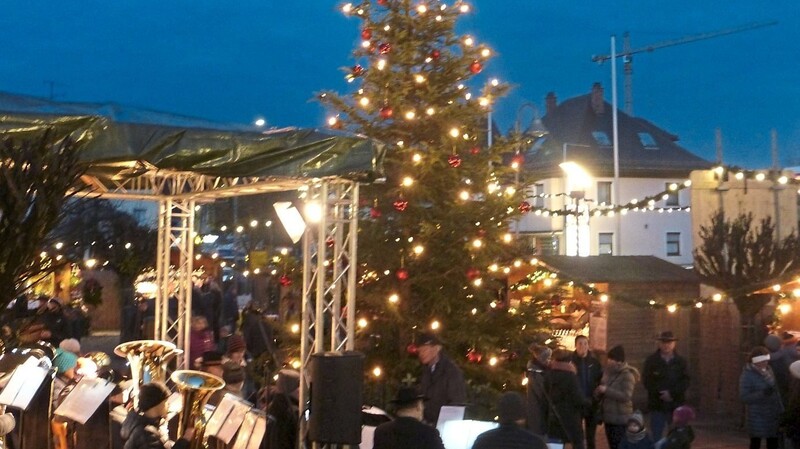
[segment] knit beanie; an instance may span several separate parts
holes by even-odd
[[[695,411],[690,407],[685,405],[677,408],[673,411],[673,423],[677,426],[685,426],[689,424],[695,417]]]
[[[245,341],[242,335],[238,334],[233,334],[228,338],[227,345],[227,353],[230,354],[235,352],[246,351],[246,346]]]
[[[63,374],[70,369],[77,367],[78,356],[71,352],[59,348],[56,351],[55,355],[53,359],[53,366],[56,367],[57,374]]]
[[[501,424],[513,423],[514,422],[525,418],[526,412],[523,398],[518,392],[506,392],[501,397],[498,403],[498,419]]]
[[[223,373],[223,379],[226,383],[230,385],[239,383],[245,381],[245,373],[243,368],[240,364],[233,361],[227,361],[222,365]]]
[[[59,348],[65,351],[73,353],[79,355],[81,351],[80,342],[76,339],[72,338],[68,338],[61,341],[59,345]]]
[[[607,355],[609,359],[619,362],[625,362],[625,352],[623,346],[617,345],[609,350]]]
[[[765,337],[764,341],[764,345],[768,348],[770,352],[774,352],[779,350],[782,342],[780,337],[774,334],[770,334]]]
[[[170,392],[164,384],[157,382],[142,385],[139,390],[138,399],[138,404],[137,408],[140,413],[144,413],[166,400],[171,394]]]

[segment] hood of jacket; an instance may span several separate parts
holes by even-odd
[[[141,427],[143,428],[150,425],[158,427],[160,423],[160,419],[156,418],[148,418],[141,414],[134,412],[129,412],[122,424],[120,432],[120,435],[123,440],[128,440],[135,429]]]
[[[606,368],[607,372],[607,376],[610,380],[621,374],[625,372],[629,372],[633,374],[635,382],[639,382],[641,377],[639,371],[634,367],[626,362],[620,365],[612,364],[608,364]]]
[[[577,371],[575,365],[570,362],[555,361],[550,363],[550,368],[553,370],[570,372],[576,375]]]

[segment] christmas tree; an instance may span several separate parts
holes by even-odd
[[[362,189],[363,211],[359,234],[358,349],[365,353],[373,381],[393,387],[402,380],[411,381],[418,370],[413,338],[421,332],[436,332],[444,339],[446,351],[463,369],[473,392],[520,387],[527,358],[526,348],[540,328],[539,304],[506,302],[504,271],[513,264],[529,263],[508,227],[515,215],[530,208],[522,199],[518,169],[522,162],[519,155],[523,142],[518,136],[487,138],[487,113],[509,87],[491,78],[482,83],[479,79],[493,52],[472,36],[456,34],[456,21],[471,10],[467,3],[447,4],[431,0],[365,0],[359,4],[344,4],[342,11],[360,22],[360,42],[353,53],[354,62],[345,69],[345,77],[355,87],[347,94],[324,92],[318,97],[332,112],[327,124],[333,128],[358,132],[387,144],[386,182]]]

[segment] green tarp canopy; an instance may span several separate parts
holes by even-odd
[[[368,182],[382,177],[383,145],[365,137],[325,130],[291,128],[262,130],[252,126],[228,125],[187,117],[111,104],[98,104],[57,102],[31,97],[0,92],[0,130],[3,134],[27,138],[46,135],[55,142],[69,136],[79,144],[82,159],[91,165],[87,174],[102,182],[133,177],[155,170],[186,172],[217,177],[248,177],[284,179],[299,179],[337,177]]]

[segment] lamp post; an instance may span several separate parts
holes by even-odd
[[[523,149],[527,148],[538,139],[548,134],[548,130],[545,127],[540,117],[539,110],[536,105],[530,102],[524,102],[519,107],[516,114],[516,118],[514,126],[514,132],[517,137],[523,137],[524,141],[515,151],[514,161],[512,163],[515,173],[515,188],[519,189],[519,175],[520,171],[524,165],[520,160],[520,155]],[[524,109],[528,108],[532,110],[532,117],[530,125],[523,131],[521,131],[521,116]],[[518,219],[515,225],[515,237],[519,235],[520,223]]]
[[[581,202],[585,200],[586,190],[591,183],[591,176],[585,169],[575,162],[564,162],[559,165],[566,175],[565,190],[573,202],[572,206],[574,214],[565,215],[564,235],[566,248],[565,253],[569,256],[588,256],[590,251],[588,239],[588,222],[589,218],[587,215],[581,224],[581,217],[584,217],[587,207],[582,207]]]

